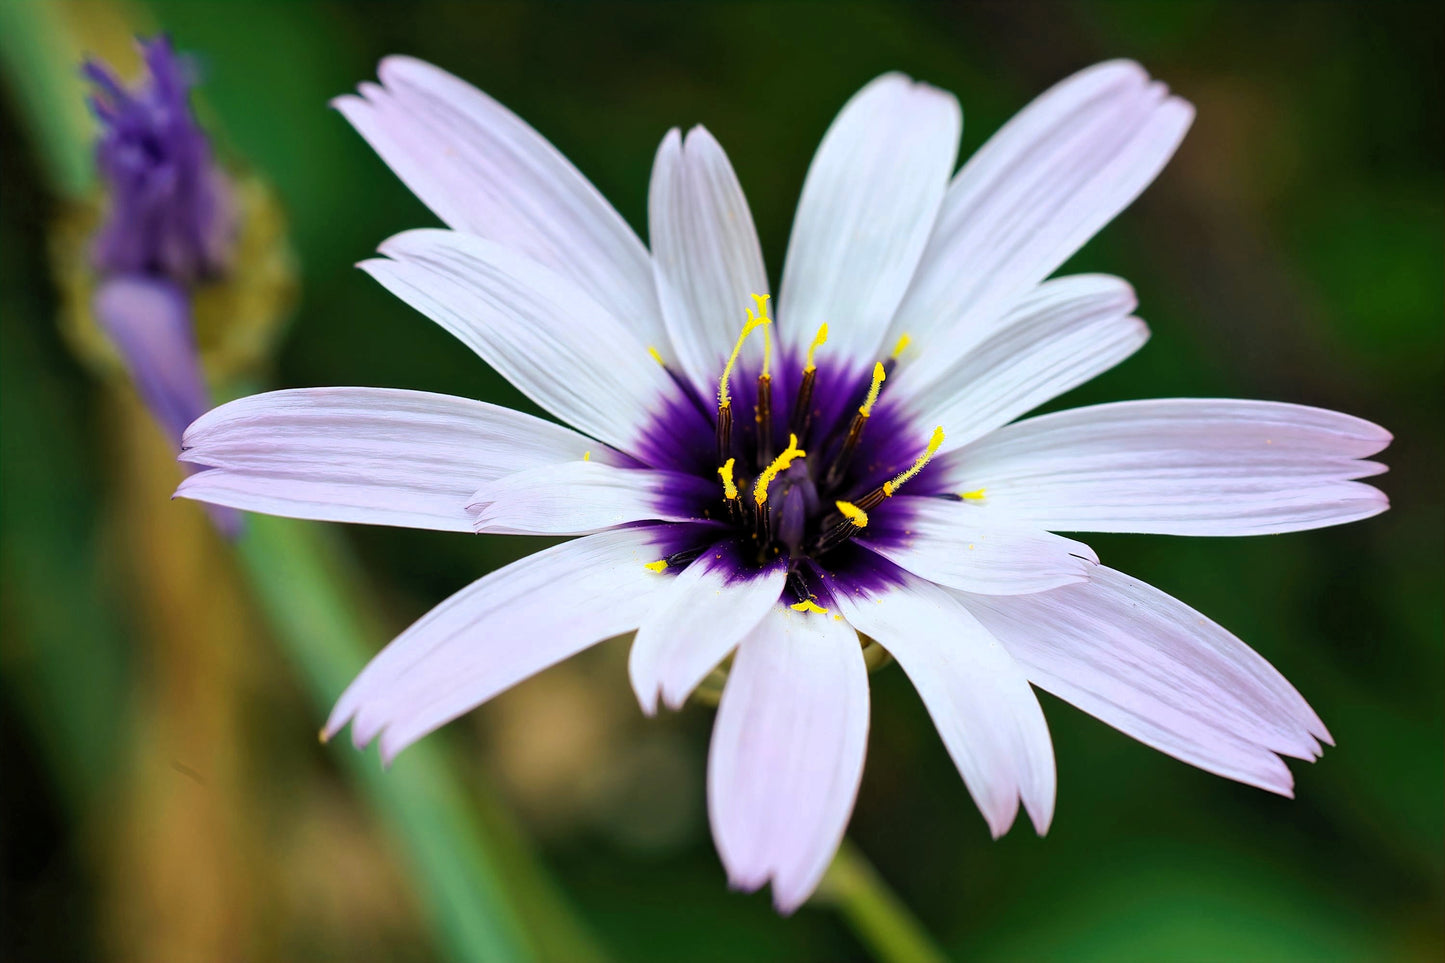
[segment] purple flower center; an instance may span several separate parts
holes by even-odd
[[[893,497],[905,483],[909,494],[955,497],[942,486],[930,459],[943,434],[921,435],[915,419],[888,398],[886,378],[895,365],[891,358],[863,371],[819,356],[814,364],[784,352],[764,375],[760,367],[739,363],[732,372],[726,402],[704,398],[683,378],[675,375],[679,390],[649,426],[641,455],[651,467],[689,476],[666,494],[668,513],[707,520],[673,526],[659,570],[680,569],[706,553],[735,569],[739,578],[778,564],[787,565],[786,604],[826,603],[837,579],[850,585],[888,582],[896,568],[879,555],[858,545],[856,539],[886,546],[908,537],[908,500]]]

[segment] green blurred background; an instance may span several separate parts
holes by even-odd
[[[1212,777],[1149,750],[1045,695],[1059,766],[1058,816],[1046,840],[1022,827],[992,843],[918,700],[896,667],[874,675],[874,724],[852,837],[950,955],[961,959],[1438,960],[1445,951],[1445,756],[1442,752],[1442,238],[1442,7],[1424,3],[557,4],[171,2],[123,8],[142,29],[162,28],[204,65],[201,110],[225,157],[269,179],[284,205],[297,258],[300,302],[259,385],[386,384],[526,404],[471,354],[351,267],[392,232],[435,222],[327,104],[395,51],[430,59],[487,90],[551,138],[643,233],[648,169],[669,126],[705,123],[727,148],[750,199],[775,280],[806,163],[837,107],[866,79],[895,67],[957,93],[965,108],[964,154],[1045,86],[1100,58],[1132,56],[1199,108],[1193,131],[1157,184],[1068,267],[1129,277],[1155,335],[1140,355],[1057,404],[1169,395],[1260,397],[1340,408],[1391,428],[1389,514],[1338,530],[1222,541],[1113,536],[1090,539],[1107,562],[1166,589],[1233,629],[1283,671],[1312,702],[1339,742],[1317,765],[1296,764],[1295,802]],[[200,530],[197,508],[164,499],[177,474],[123,392],[77,361],[57,332],[58,294],[47,249],[63,198],[32,121],[49,109],[26,76],[55,54],[14,40],[0,116],[0,410],[3,858],[0,952],[8,959],[429,959],[452,953],[394,835],[357,787],[349,744],[316,745],[325,696],[254,608],[225,547]],[[811,906],[780,920],[763,897],[729,894],[707,831],[703,787],[710,709],[643,720],[625,679],[625,645],[615,641],[536,678],[432,737],[470,812],[480,812],[514,865],[525,863],[593,949],[615,960],[856,959],[867,954],[835,914]],[[466,582],[537,547],[530,540],[311,525],[337,535],[342,563],[367,597],[366,651]],[[92,26],[109,6],[62,4]]]

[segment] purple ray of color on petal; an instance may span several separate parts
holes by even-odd
[[[96,150],[96,163],[108,190],[109,212],[95,239],[93,254],[96,268],[103,273],[162,275],[187,284],[223,271],[234,230],[235,213],[226,177],[212,162],[210,146],[187,101],[192,82],[184,62],[174,54],[166,37],[140,42],[147,75],[139,86],[128,91],[107,68],[95,61],[85,63],[82,74],[98,88],[89,102],[103,129]]]

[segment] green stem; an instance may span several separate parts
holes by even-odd
[[[877,959],[886,963],[946,963],[947,957],[927,933],[917,919],[856,847],[846,837],[818,889],[815,901],[833,906]]]
[[[421,890],[419,903],[432,911],[447,954],[458,960],[597,960],[602,956],[556,898],[542,872],[528,862],[525,847],[501,843],[476,818],[481,810],[499,810],[478,800],[457,779],[442,747],[434,738],[408,749],[388,772],[371,755],[354,752],[349,745],[337,745],[334,754],[400,843]],[[308,525],[264,516],[250,516],[238,549],[246,573],[285,650],[298,669],[313,703],[324,712],[357,672],[384,633],[372,625],[339,552],[323,533]]]

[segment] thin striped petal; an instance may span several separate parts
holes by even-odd
[[[676,472],[614,467],[594,462],[575,461],[517,472],[484,485],[473,495],[468,508],[475,513],[474,528],[478,533],[557,535],[582,535],[638,521],[702,521],[701,508],[717,488],[712,482]]]
[[[627,460],[612,450],[565,427],[495,405],[446,395],[391,389],[341,387],[284,390],[250,396],[219,406],[196,420],[184,434],[182,460],[206,469],[182,482],[178,496],[289,517],[458,531],[472,531],[473,519],[465,508],[480,483],[517,471],[577,460],[587,454],[601,464],[620,464]]]
[[[899,662],[921,696],[951,756],[996,839],[1011,827],[1021,799],[1038,833],[1045,834],[1052,819],[1056,793],[1056,776],[1051,739],[1042,712],[1022,670],[993,636],[965,607],[945,590],[921,579],[906,576],[901,584],[878,590],[836,591],[833,599],[845,618],[858,630],[874,638]]]
[[[716,716],[709,755],[708,804],[714,839],[733,887],[752,892],[772,880],[774,904],[781,913],[791,913],[811,895],[836,852],[852,810],[862,772],[869,721],[867,673],[856,634],[847,624],[828,615],[796,613],[777,607],[740,643]]]
[[[361,266],[392,292],[456,336],[536,402],[572,426],[624,450],[635,450],[642,442],[643,429],[663,401],[677,395],[676,385],[650,357],[646,347],[625,325],[564,277],[495,244],[453,231],[416,230],[396,236],[380,247],[386,258],[366,261]]]
[[[1269,402],[1197,399],[1163,399],[1098,405],[1046,415],[1010,425],[953,454],[948,481],[960,491],[982,492],[981,504],[997,519],[1025,523],[1054,531],[1134,532],[1188,535],[1251,535],[1303,530],[1354,521],[1384,511],[1389,503],[1381,491],[1353,480],[1382,472],[1384,466],[1362,459],[1386,447],[1390,433],[1361,419],[1317,408]]]
[[[970,504],[929,497],[897,496],[897,506],[908,518],[905,536],[873,539],[864,530],[857,541],[913,574],[945,586],[983,594],[1027,594],[1087,580],[1099,558],[1086,544],[1029,527],[991,524],[987,513]]]
[[[723,149],[706,129],[697,125],[683,138],[675,128],[667,134],[657,152],[649,194],[650,238],[659,299],[677,362],[704,398],[711,395],[753,301],[751,295],[770,293],[762,253],[746,198]],[[762,338],[753,338],[742,348],[751,371],[762,358]]]
[[[893,72],[875,79],[848,101],[825,135],[813,159],[804,184],[785,261],[778,316],[782,340],[800,355],[823,322],[830,326],[829,354],[856,365],[871,364],[878,344],[915,271],[936,218],[957,154],[963,116],[952,95]]]
[[[1121,279],[1099,275],[1081,275],[1046,281],[1012,310],[995,333],[967,351],[948,372],[916,393],[917,378],[910,378],[911,367],[904,364],[889,388],[892,398],[912,399],[910,406],[923,412],[919,424],[948,426],[943,452],[959,448],[1115,366],[1140,348],[1148,340],[1148,329],[1140,319],[1130,316],[1137,302],[1131,287]]]
[[[1022,665],[1031,681],[1143,743],[1205,770],[1284,795],[1292,794],[1292,777],[1275,753],[1311,760],[1320,754],[1319,740],[1332,741],[1322,722],[1290,683],[1266,660],[1220,626],[1167,594],[1102,565],[1089,582],[1031,596],[1008,597],[961,596],[966,605]]]
[[[394,55],[383,60],[378,71],[383,85],[362,84],[361,96],[345,95],[332,102],[409,188],[449,226],[509,247],[571,281],[615,316],[625,320],[641,342],[654,343],[665,337],[655,297],[648,252],[622,217],[560,152],[517,116],[479,90],[443,70],[413,58]]]
[[[914,282],[892,322],[888,341],[908,332],[920,350],[914,360],[920,384],[941,375],[965,347],[986,337],[1011,308],[1131,202],[1154,179],[1175,150],[1191,122],[1194,110],[1132,62],[1114,61],[1088,68],[1048,90],[997,132],[962,168],[951,184]]]
[[[786,567],[779,563],[750,576],[740,576],[733,547],[722,545],[706,553],[675,577],[656,576],[665,586],[657,605],[641,623],[630,652],[629,677],[645,714],[655,714],[659,695],[669,708],[679,710],[693,690],[779,602],[786,576]]]
[[[389,761],[410,743],[519,682],[597,642],[635,629],[656,599],[660,584],[644,566],[656,553],[657,532],[647,527],[591,535],[539,552],[485,576],[437,606],[379,653],[342,695],[323,730],[329,738],[351,721],[356,745],[365,746],[380,735],[382,759]]]

